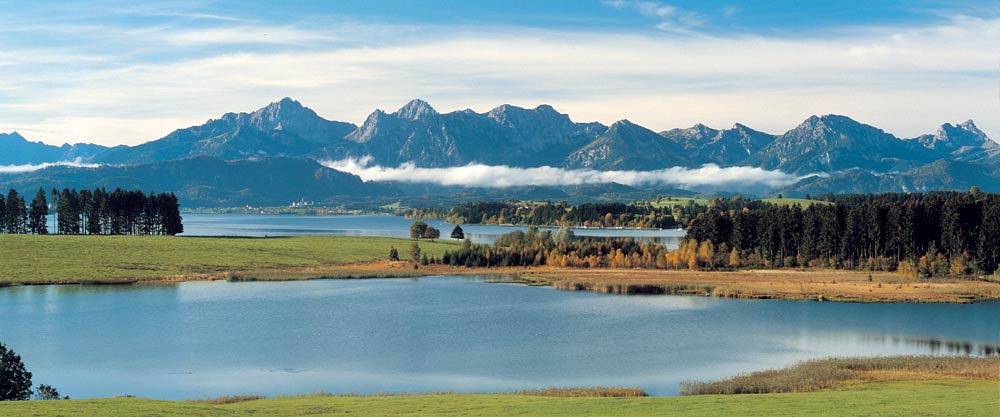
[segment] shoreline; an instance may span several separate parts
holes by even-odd
[[[617,230],[640,231],[658,231],[685,230],[674,228],[652,228],[630,227],[590,227],[579,225],[551,225],[547,224],[543,225],[538,224],[502,223],[462,223],[458,226],[485,226],[508,227],[533,227],[551,229],[558,229],[565,227],[572,229],[589,230]],[[447,219],[433,218],[409,218],[404,216],[407,220],[420,221],[442,221],[448,224],[452,224]]]
[[[725,272],[715,271],[620,269],[588,269],[545,266],[535,267],[472,268],[433,264],[414,269],[411,262],[371,261],[304,267],[222,271],[210,273],[111,279],[57,279],[5,282],[0,287],[50,285],[86,285],[105,286],[226,280],[232,282],[344,279],[413,278],[444,275],[489,277],[486,283],[507,283],[534,286],[546,286],[565,291],[586,291],[622,295],[683,295],[719,298],[801,300],[841,302],[918,303],[942,303],[965,304],[1000,300],[1000,283],[981,280],[946,279],[924,280],[901,278],[892,274],[834,270],[752,270]]]
[[[265,396],[248,393],[196,399],[160,400],[127,395],[110,397],[38,401],[9,401],[0,403],[0,415],[217,415],[360,415],[383,416],[408,415],[477,415],[486,416],[511,414],[537,416],[614,415],[785,415],[791,402],[797,405],[796,413],[812,415],[866,414],[874,408],[893,415],[924,413],[931,415],[992,415],[996,405],[996,382],[1000,357],[922,356],[901,355],[882,357],[849,357],[808,360],[777,369],[770,369],[716,380],[683,382],[681,396],[650,396],[640,388],[606,387],[554,387],[521,391],[356,394],[337,394],[318,392],[312,394]]]

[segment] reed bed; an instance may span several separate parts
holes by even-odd
[[[890,380],[919,379],[948,377],[972,379],[1000,380],[1000,356],[988,357],[944,356],[895,356],[891,357],[851,358],[833,358],[804,361],[787,368],[760,371],[736,376],[725,380],[706,382],[689,381],[681,383],[681,395],[778,393],[815,391],[856,382],[870,382]]]

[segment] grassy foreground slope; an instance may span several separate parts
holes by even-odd
[[[230,416],[253,415],[282,416],[327,416],[350,415],[377,416],[415,416],[438,415],[483,416],[513,415],[522,416],[712,416],[729,415],[752,416],[812,416],[816,415],[845,416],[861,415],[870,416],[906,415],[911,416],[1000,416],[997,381],[939,379],[935,380],[901,381],[866,384],[837,389],[805,393],[626,398],[575,398],[510,395],[486,395],[452,394],[350,397],[324,396],[276,398],[219,405],[191,402],[153,400],[130,398],[83,400],[37,401],[0,403],[0,416],[128,416],[135,415],[158,416]]]
[[[272,269],[306,267],[386,259],[391,247],[397,247],[401,258],[408,258],[411,241],[407,239],[376,237],[347,237],[333,236],[262,238],[224,238],[105,236],[68,236],[0,235],[0,282],[37,283],[50,283],[127,280]],[[456,243],[420,241],[419,246],[429,256],[440,257],[446,249],[453,250],[459,247]]]

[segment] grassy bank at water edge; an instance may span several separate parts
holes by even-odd
[[[997,381],[964,379],[923,380],[880,382],[806,393],[735,395],[706,395],[675,397],[601,398],[574,398],[495,394],[446,394],[378,396],[308,396],[253,400],[224,404],[213,404],[205,402],[167,401],[132,398],[10,402],[0,403],[0,416],[223,416],[265,415],[278,417],[287,416],[431,416],[442,415],[485,416],[511,415],[526,416],[778,416],[1000,416]]]
[[[188,277],[194,278],[198,275],[248,271],[276,270],[362,262],[388,258],[390,247],[395,247],[403,259],[409,258],[411,239],[372,237],[312,236],[260,238],[143,237],[135,236],[0,235],[0,283],[46,283],[107,282]],[[441,257],[446,249],[454,251],[461,246],[457,242],[419,241],[420,249],[429,256]]]

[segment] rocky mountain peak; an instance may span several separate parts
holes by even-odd
[[[238,129],[246,124],[262,130],[280,130],[303,124],[309,124],[328,121],[322,118],[309,108],[305,107],[299,102],[287,97],[278,101],[273,102],[261,108],[249,113],[239,113],[231,112],[223,114],[219,119],[211,119],[206,123],[221,122],[231,125],[233,129]]]
[[[616,121],[609,126],[609,129],[614,129],[633,128],[639,126],[627,119],[621,119]]]
[[[971,119],[957,125],[956,127],[963,130],[967,132],[971,135],[984,141],[990,141],[986,133],[979,129]]]
[[[538,112],[547,113],[558,113],[551,105],[545,104],[541,104],[537,106],[536,106],[534,110]]]
[[[954,125],[950,123],[946,123],[941,126],[934,135],[926,135],[916,138],[925,148],[949,151],[953,151],[965,147],[975,147],[984,145],[992,142],[985,133],[978,129],[972,120],[968,120],[960,124]]]
[[[702,137],[711,137],[717,135],[719,131],[705,125],[701,123],[697,123],[688,130],[690,132]]]
[[[258,112],[271,114],[292,113],[305,109],[305,107],[299,102],[290,98],[286,97],[278,101],[273,102],[258,110]]]
[[[438,115],[438,112],[428,103],[420,99],[413,99],[394,113],[392,114],[401,119],[413,121],[431,116]]]
[[[557,111],[552,106],[543,104],[538,106],[533,109],[528,109],[508,104],[504,104],[493,109],[486,113],[487,117],[494,120],[498,124],[509,127],[519,126],[526,129],[530,124],[537,124],[536,129],[543,130],[554,128],[558,130],[566,130],[571,128],[572,123],[568,116]]]
[[[4,139],[22,141],[26,141],[26,139],[16,131],[14,131],[8,134],[0,133],[0,139]]]

